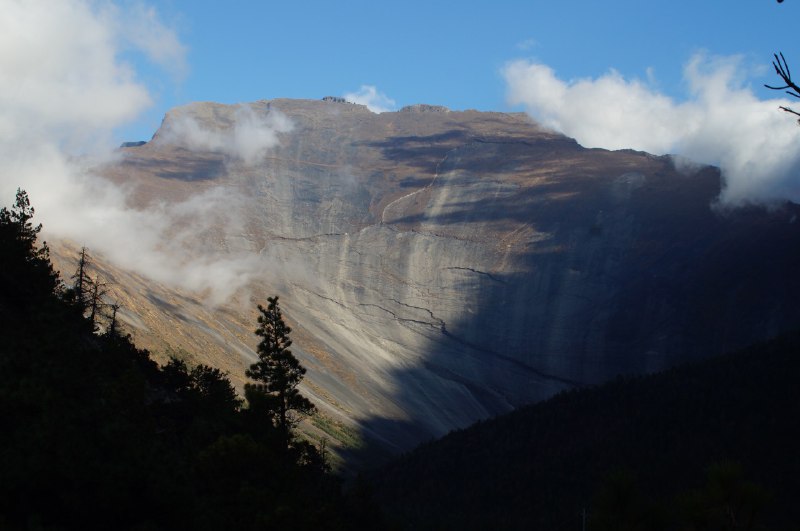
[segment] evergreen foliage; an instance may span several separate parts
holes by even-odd
[[[50,265],[49,258],[49,249],[45,242],[40,248],[36,246],[37,236],[41,230],[41,225],[33,226],[32,221],[34,212],[26,192],[18,189],[14,205],[10,210],[4,207],[0,210],[0,242],[4,245],[0,249],[0,321],[9,325],[17,321],[20,315],[48,301],[60,288],[59,278]]]
[[[292,329],[285,324],[278,303],[278,296],[268,298],[268,308],[259,305],[258,329],[254,333],[262,338],[257,348],[259,359],[245,372],[248,377],[256,380],[257,384],[247,384],[246,395],[253,408],[263,407],[272,415],[274,424],[280,431],[288,444],[291,438],[291,431],[298,420],[298,415],[311,415],[315,409],[313,404],[296,389],[307,371],[289,349],[293,341],[288,337]]]
[[[0,210],[0,449],[0,529],[243,529],[356,529],[371,508],[354,505],[342,494],[338,479],[326,473],[317,449],[307,443],[297,443],[287,450],[279,429],[243,408],[226,374],[205,365],[193,367],[174,359],[161,368],[120,329],[115,311],[102,335],[90,319],[91,308],[75,303],[53,270],[46,245],[36,246],[40,227],[32,224],[33,209],[24,191],[18,191],[14,207]],[[381,528],[376,516],[365,528]]]

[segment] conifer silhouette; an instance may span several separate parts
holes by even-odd
[[[288,337],[292,329],[285,324],[278,303],[278,296],[268,298],[268,308],[258,305],[261,314],[258,318],[259,328],[254,332],[262,338],[257,348],[259,359],[246,371],[246,375],[257,382],[246,386],[246,394],[248,398],[255,394],[261,395],[267,400],[259,401],[265,403],[273,418],[273,422],[282,434],[287,444],[290,442],[292,429],[299,419],[298,415],[310,415],[316,407],[296,389],[307,371],[289,349],[293,341]]]

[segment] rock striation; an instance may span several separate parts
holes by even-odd
[[[237,158],[214,146],[201,149],[179,144],[167,133],[185,116],[206,131],[227,131],[234,125],[239,107],[202,102],[170,111],[151,142],[125,150],[122,160],[99,170],[109,179],[136,184],[135,202],[180,201],[215,186],[236,192],[244,229],[231,234],[222,227],[201,242],[225,253],[248,253],[268,265],[240,300],[211,310],[200,295],[146,282],[119,264],[104,264],[110,274],[130,281],[128,293],[120,293],[134,337],[157,351],[182,348],[225,369],[239,382],[254,357],[254,304],[277,292],[294,331],[295,352],[308,369],[305,391],[327,415],[390,452],[406,450],[420,442],[570,388],[598,383],[621,373],[642,373],[750,344],[799,324],[800,227],[793,204],[770,210],[753,207],[730,210],[713,206],[722,184],[718,170],[707,166],[688,176],[676,170],[671,159],[638,152],[585,149],[571,139],[539,127],[525,115],[455,110],[425,105],[377,115],[360,105],[332,105],[323,101],[279,99],[248,104],[247,109],[259,117],[281,114],[292,124],[256,161]]]

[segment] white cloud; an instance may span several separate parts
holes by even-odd
[[[367,106],[369,110],[375,113],[390,112],[396,109],[396,102],[383,93],[378,91],[376,87],[371,85],[362,85],[357,92],[344,94],[344,98],[348,101]]]
[[[658,154],[674,153],[705,163],[721,166],[726,183],[720,200],[729,204],[782,200],[800,201],[800,187],[797,180],[800,163],[800,133],[794,120],[778,110],[779,106],[793,103],[782,99],[760,100],[742,82],[747,76],[738,57],[712,58],[698,53],[687,64],[683,73],[690,91],[686,100],[677,101],[660,93],[649,84],[636,79],[626,79],[614,70],[596,79],[560,80],[549,66],[527,61],[517,61],[509,64],[502,70],[508,86],[508,101],[513,105],[523,104],[529,114],[544,125],[575,138],[584,146],[612,149],[631,148]]]
[[[278,111],[259,111],[248,105],[239,105],[233,117],[233,122],[228,128],[221,128],[216,125],[206,126],[205,122],[195,117],[192,110],[204,104],[194,104],[173,111],[167,123],[160,133],[162,141],[185,147],[191,150],[202,150],[219,152],[249,164],[255,163],[269,149],[276,146],[279,141],[279,134],[291,131],[293,126],[288,117]]]
[[[136,118],[151,102],[151,96],[130,65],[121,59],[123,52],[135,51],[162,65],[182,66],[185,49],[174,32],[159,20],[156,11],[143,4],[126,3],[124,8],[105,2],[86,0],[0,0],[0,199],[1,205],[10,205],[17,187],[27,189],[47,237],[68,238],[124,267],[157,280],[203,293],[211,303],[224,302],[264,267],[257,255],[219,249],[218,243],[246,232],[237,207],[242,199],[221,188],[212,188],[181,203],[159,204],[143,209],[130,208],[128,190],[96,176],[89,169],[113,158],[112,130]],[[278,120],[268,131],[258,119],[244,111],[229,146],[246,159],[274,141],[274,130],[287,127]]]
[[[171,73],[176,80],[182,80],[188,72],[188,66],[186,60],[187,47],[182,44],[173,30],[162,23],[156,9],[141,2],[133,3],[123,14],[112,6],[108,9],[115,15],[110,18],[117,34],[130,43],[136,49],[146,54],[150,60]]]
[[[136,81],[134,73],[129,66],[117,60],[116,53],[119,42],[106,18],[108,13],[95,11],[85,2],[74,0],[62,0],[55,2],[3,0],[0,4],[0,75],[0,142],[7,145],[8,141],[32,142],[53,141],[75,148],[85,149],[114,128],[134,118],[151,103],[147,89]]]

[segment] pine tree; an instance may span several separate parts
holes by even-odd
[[[41,224],[34,226],[31,221],[34,215],[34,210],[25,191],[18,188],[14,205],[10,210],[4,207],[0,209],[0,317],[7,312],[19,314],[24,307],[37,305],[60,289],[59,275],[53,270],[49,260],[49,249],[45,241],[41,246],[37,246],[37,239],[42,227]]]
[[[17,241],[22,248],[27,252],[28,256],[33,256],[37,257],[41,254],[45,253],[45,246],[40,250],[36,250],[35,245],[38,235],[42,228],[41,224],[34,227],[31,222],[34,214],[34,210],[30,203],[27,193],[19,188],[16,193],[15,204],[10,211],[4,207],[0,211],[0,224],[13,234],[13,239]]]
[[[291,430],[299,419],[297,415],[310,415],[315,408],[313,404],[296,389],[307,371],[289,349],[292,343],[289,337],[291,330],[284,322],[278,303],[278,296],[268,298],[268,307],[257,306],[261,314],[258,318],[259,328],[254,332],[262,338],[257,348],[259,360],[246,371],[246,375],[257,382],[246,386],[246,395],[258,394],[263,395],[273,417],[273,421],[282,434],[288,444],[291,438]]]

